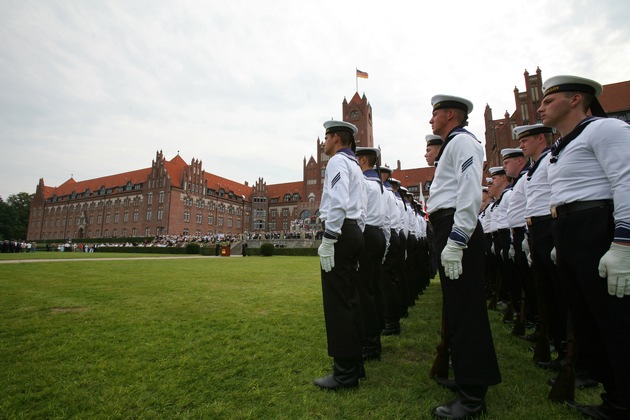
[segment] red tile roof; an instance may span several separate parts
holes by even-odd
[[[284,183],[278,184],[268,185],[268,196],[270,199],[275,198],[283,198],[285,194],[290,194],[292,195],[297,192],[303,200],[304,198],[303,181],[297,181],[295,182]]]
[[[207,181],[207,187],[217,191],[222,187],[226,192],[233,191],[236,196],[240,197],[244,196],[247,201],[251,195],[252,191],[252,187],[244,185],[234,181],[206,172],[205,174],[205,178]]]
[[[45,187],[44,192],[44,198],[49,198],[55,195],[59,197],[72,194],[73,192],[80,193],[84,193],[89,188],[92,193],[101,189],[101,187],[109,188],[127,185],[126,184],[130,181],[132,185],[144,182],[151,171],[151,167],[138,170],[77,182],[72,177],[58,187]]]
[[[598,99],[607,114],[621,111],[630,111],[630,81],[626,81],[605,85],[603,86],[603,90]]]
[[[399,180],[404,187],[423,185],[429,180],[433,179],[435,171],[435,167],[423,167],[425,168],[401,169],[395,169],[392,174],[392,177]]]

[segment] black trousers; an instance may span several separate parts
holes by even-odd
[[[400,255],[400,239],[397,232],[392,229],[389,246],[383,266],[383,275],[382,292],[384,300],[384,317],[386,325],[398,325],[401,314],[401,303],[398,289],[400,281],[398,271],[398,267]]]
[[[514,261],[515,265],[525,297],[526,314],[528,320],[534,320],[538,314],[537,305],[537,300],[538,298],[535,289],[531,269],[529,266],[526,255],[522,248],[522,243],[525,238],[525,227],[512,229],[513,244],[515,252]]]
[[[378,345],[378,338],[384,326],[384,310],[383,297],[381,289],[382,279],[382,262],[386,246],[384,232],[378,227],[367,225],[363,233],[365,246],[359,258],[359,268],[356,274],[358,278],[357,282],[359,293],[359,300],[362,314],[364,330],[363,347],[372,349]]]
[[[446,339],[450,346],[455,379],[458,384],[488,386],[500,383],[501,377],[495,351],[489,323],[484,286],[485,259],[484,254],[483,232],[479,222],[468,243],[468,247],[463,252],[463,273],[459,278],[454,280],[446,277],[442,264],[439,261],[439,270],[442,289],[446,331]],[[434,230],[436,251],[439,256],[444,248],[453,225],[453,214],[432,221]]]
[[[630,409],[630,296],[620,298],[609,295],[606,279],[599,277],[598,269],[599,261],[609,248],[614,236],[613,206],[609,205],[559,216],[554,225],[553,233],[557,254],[557,267],[562,281],[567,285],[568,301],[580,354],[590,377],[602,383],[606,392],[612,395],[618,403]]]
[[[543,321],[548,323],[550,332],[553,338],[553,342],[556,349],[561,349],[563,341],[567,340],[567,305],[565,295],[562,289],[556,266],[551,259],[550,254],[553,247],[552,218],[535,222],[529,226],[530,238],[530,250],[532,261],[532,266],[538,286],[539,296],[539,306],[544,315]]]
[[[362,354],[363,325],[358,295],[356,270],[358,265],[358,260],[364,246],[364,236],[357,224],[343,224],[342,232],[334,246],[335,250],[335,267],[329,272],[321,271],[323,305],[329,356],[340,358],[360,358]]]

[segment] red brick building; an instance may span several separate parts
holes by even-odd
[[[536,73],[531,76],[526,69],[524,74],[525,84],[525,89],[522,93],[517,87],[513,89],[516,109],[511,115],[506,111],[502,119],[493,119],[492,110],[489,105],[486,105],[484,116],[486,130],[485,134],[486,142],[486,164],[484,168],[487,172],[488,167],[501,166],[501,158],[500,151],[505,148],[519,147],[512,131],[515,126],[541,123],[537,112],[543,96],[542,91],[543,80],[541,70],[537,68]],[[598,98],[603,108],[609,117],[618,118],[630,123],[630,81],[604,85],[602,94]]]
[[[329,157],[324,154],[323,142],[318,138],[316,142],[316,154],[303,161],[302,181],[268,185],[261,176],[251,187],[205,171],[201,161],[194,159],[188,164],[178,155],[168,161],[160,150],[149,168],[82,181],[71,178],[58,187],[48,187],[41,178],[32,202],[27,240],[52,240],[123,237],[147,237],[164,234],[201,236],[219,234],[239,235],[247,232],[266,231],[291,232],[304,229],[319,229],[318,212],[323,186],[324,171]],[[373,147],[372,108],[366,97],[356,93],[349,102],[344,98],[342,105],[342,119],[356,125],[359,131],[355,138],[358,146]],[[394,175],[419,198],[420,190],[426,196],[435,168],[400,169],[400,160]]]

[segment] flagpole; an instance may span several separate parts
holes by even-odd
[[[357,94],[358,92],[358,68],[355,67],[355,75],[356,89]]]

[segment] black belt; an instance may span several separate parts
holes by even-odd
[[[539,216],[533,216],[525,219],[528,226],[530,226],[536,223],[543,221],[548,220],[552,218],[552,216],[550,213],[549,215]]]
[[[508,228],[501,228],[503,229],[498,229],[498,232],[501,233],[510,233],[510,229]]]
[[[357,220],[353,219],[344,219],[343,225],[356,225],[358,224]]]
[[[444,209],[440,209],[434,212],[429,215],[429,220],[433,223],[447,216],[453,215],[456,211],[456,209],[454,208],[446,208]]]
[[[366,230],[367,228],[374,229],[381,229],[381,227],[375,225],[371,225],[367,224],[365,226]]]
[[[570,203],[555,207],[551,209],[551,217],[556,218],[577,212],[595,208],[604,208],[613,205],[613,200],[592,200],[588,201],[578,201]]]

